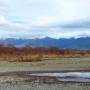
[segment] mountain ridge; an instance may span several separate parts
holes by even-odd
[[[40,38],[34,39],[20,39],[10,38],[4,39],[0,39],[0,44],[10,45],[8,44],[14,45],[18,47],[26,46],[29,45],[33,47],[46,47],[44,48],[53,47],[61,48],[76,49],[90,49],[90,37],[86,37],[74,38],[67,38],[69,39],[64,38],[56,39],[48,37],[44,37],[46,38],[38,39]]]

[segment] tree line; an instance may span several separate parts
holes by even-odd
[[[27,55],[32,54],[30,55],[41,54],[47,54],[45,55],[49,54],[62,55],[66,55],[70,54],[74,55],[75,54],[79,54],[83,55],[86,54],[90,54],[90,50],[86,50],[74,49],[63,49],[55,47],[43,48],[45,47],[36,47],[34,48],[30,46],[18,47],[13,46],[15,45],[0,45],[0,55],[3,54],[8,55],[6,54],[10,55],[8,54],[13,55]]]

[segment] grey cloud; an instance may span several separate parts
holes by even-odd
[[[90,20],[86,21],[80,21],[72,22],[62,23],[58,24],[60,23],[55,23],[49,27],[57,28],[68,29],[82,29],[80,28],[85,29],[90,29]]]

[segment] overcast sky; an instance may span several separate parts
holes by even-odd
[[[43,38],[49,36],[47,37],[58,38],[67,38],[74,37],[76,38],[84,36],[90,36],[90,0],[0,0],[0,38]]]

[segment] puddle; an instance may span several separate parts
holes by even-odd
[[[59,79],[57,80],[65,81],[78,82],[90,82],[90,72],[70,72],[62,73],[58,72],[60,73],[39,73],[31,74],[29,75],[36,76],[42,76],[45,77],[43,76],[55,77]]]

